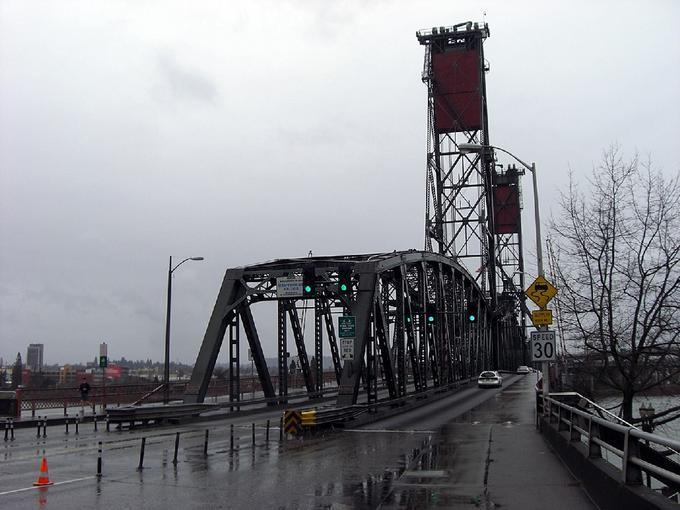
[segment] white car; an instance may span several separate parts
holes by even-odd
[[[503,379],[499,372],[495,371],[484,371],[479,375],[478,380],[478,388],[497,387],[502,387]]]
[[[527,374],[531,372],[531,369],[527,366],[519,366],[516,371],[517,374]]]

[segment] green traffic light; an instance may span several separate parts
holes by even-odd
[[[345,285],[344,283],[340,285],[340,290],[343,292],[347,291],[348,288],[346,284]]]
[[[470,314],[469,317],[469,321],[471,322],[475,322],[476,318],[474,314]]]
[[[309,285],[306,285],[304,288],[305,293],[311,293],[312,289],[313,288]]]
[[[432,315],[428,315],[427,319],[430,323],[434,322],[434,316]]]

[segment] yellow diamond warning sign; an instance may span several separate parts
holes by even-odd
[[[548,303],[557,293],[557,289],[548,281],[540,275],[529,287],[524,293],[537,305],[542,309],[545,309],[545,307]]]

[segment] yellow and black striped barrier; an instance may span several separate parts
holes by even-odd
[[[284,412],[283,425],[285,434],[298,435],[301,431],[301,423],[302,421],[300,412],[296,410],[286,410]]]
[[[316,414],[317,414],[316,410],[305,410],[301,412],[301,423],[303,427],[313,427],[317,425]]]
[[[284,411],[283,422],[283,430],[286,434],[295,435],[299,435],[304,432],[309,433],[313,433],[318,429],[326,428],[341,424],[354,418],[365,411],[365,406],[351,406],[344,408],[328,408],[296,410],[288,410]]]

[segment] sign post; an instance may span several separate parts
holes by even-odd
[[[108,358],[107,347],[108,347],[106,342],[100,343],[99,356],[99,365],[102,370],[102,394],[103,392],[102,401],[102,411],[104,412],[106,409],[106,369],[108,365]]]
[[[543,381],[544,415],[546,411],[545,399],[549,394],[550,375],[549,370],[549,362],[555,360],[555,332],[547,330],[552,321],[552,311],[546,308],[547,304],[557,295],[557,290],[543,275],[542,260],[539,258],[539,275],[524,293],[538,306],[540,310],[532,312],[532,321],[538,331],[531,331],[532,361],[542,363]],[[540,238],[537,232],[537,245],[540,250]]]

